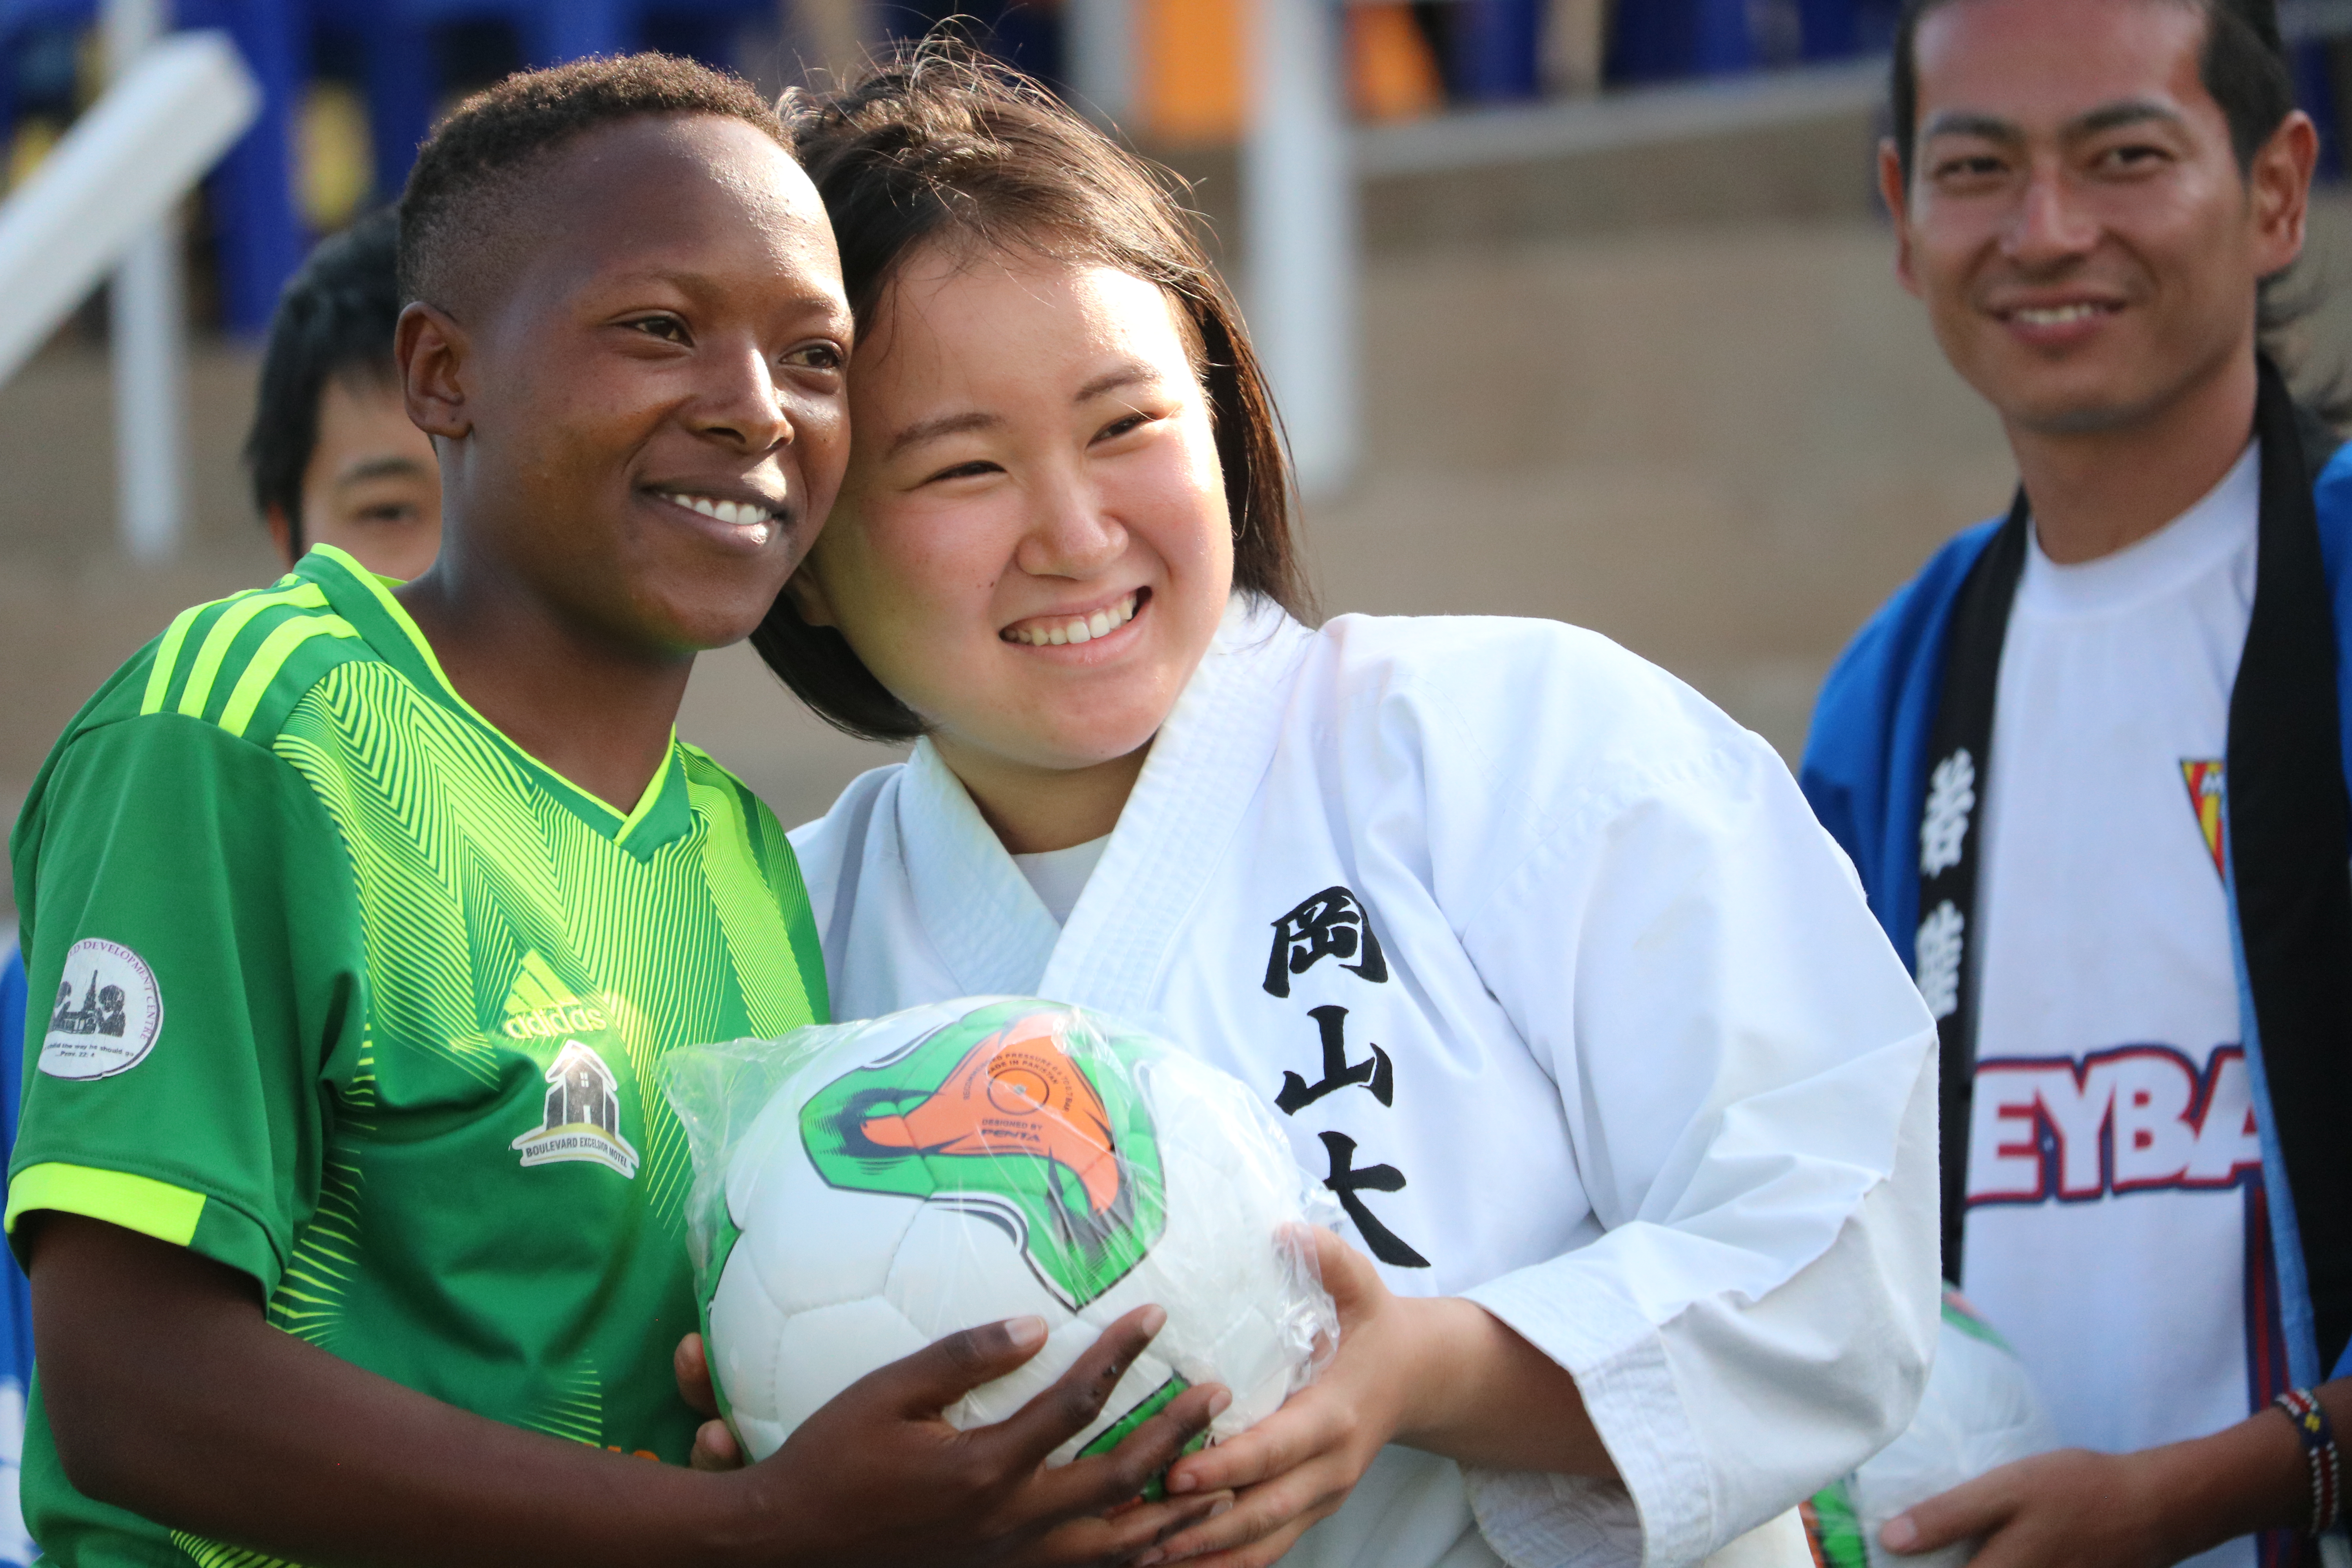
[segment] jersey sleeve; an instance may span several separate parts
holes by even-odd
[[[1696,1562],[1848,1470],[1903,1429],[1923,1388],[1937,1321],[1935,1037],[1931,1019],[1868,910],[1857,883],[1776,755],[1731,726],[1664,724],[1604,776],[1587,775],[1465,930],[1465,948],[1559,1090],[1580,1178],[1605,1233],[1588,1246],[1465,1291],[1573,1373],[1637,1513],[1643,1562]],[[1510,1561],[1545,1560],[1562,1542],[1585,1540],[1608,1510],[1570,1478],[1472,1472],[1469,1487],[1483,1529]]]
[[[294,1236],[316,1205],[331,1072],[348,1073],[363,1052],[363,963],[356,895],[341,838],[311,789],[273,752],[198,718],[160,713],[98,726],[68,740],[47,773],[16,842],[29,985],[22,1118],[10,1168],[5,1222],[12,1247],[28,1263],[29,1217],[45,1211],[79,1214],[185,1247],[254,1276],[265,1294],[275,1289]]]

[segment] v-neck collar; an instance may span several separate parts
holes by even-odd
[[[449,680],[424,633],[391,592],[400,580],[373,574],[354,558],[336,546],[319,542],[297,563],[296,574],[317,584],[337,613],[357,628],[373,650],[418,688],[479,730],[555,800],[601,836],[641,858],[681,836],[691,825],[681,751],[673,729],[664,762],[630,811],[625,813],[556,773],[507,736],[463,697]]]

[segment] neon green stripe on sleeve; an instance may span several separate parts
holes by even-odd
[[[218,722],[230,734],[242,736],[259,703],[290,656],[304,641],[321,636],[350,639],[359,636],[356,628],[338,616],[291,619],[277,626],[265,639],[236,685]]]
[[[212,626],[199,651],[176,710],[184,716],[201,717],[208,702],[220,668],[233,642],[255,616],[279,605],[299,608],[321,608],[327,604],[322,589],[307,582],[290,590],[249,595],[233,602]]]
[[[143,696],[141,713],[144,715],[155,713],[161,710],[175,666],[192,625],[206,606],[200,605],[183,611],[171,623],[157,649]]]
[[[12,1234],[22,1213],[50,1209],[100,1220],[184,1247],[192,1243],[206,1200],[205,1195],[146,1177],[114,1171],[61,1163],[44,1163],[27,1167],[9,1184],[4,1227]]]

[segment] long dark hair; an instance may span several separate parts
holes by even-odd
[[[1188,331],[1213,423],[1234,532],[1234,584],[1304,616],[1310,605],[1293,536],[1294,495],[1276,416],[1236,304],[1202,254],[1173,176],[1121,149],[1034,80],[982,55],[951,37],[937,35],[887,53],[835,91],[787,93],[782,108],[797,155],[821,193],[838,239],[849,301],[863,326],[908,256],[940,239],[982,249],[1018,248],[1117,268],[1167,291]],[[782,595],[751,639],[766,664],[829,723],[864,738],[901,742],[921,734],[924,722],[874,678],[836,629],[809,626]]]

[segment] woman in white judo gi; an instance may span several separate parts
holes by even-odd
[[[910,762],[869,773],[794,837],[841,1018],[975,993],[1045,994],[1153,1025],[1260,1089],[1352,1223],[1325,1258],[1345,1331],[1327,1374],[1247,1436],[1181,1462],[1171,1486],[1238,1489],[1233,1509],[1167,1543],[1171,1559],[1394,1567],[1698,1562],[1852,1467],[1904,1426],[1922,1385],[1937,1310],[1933,1031],[1928,1016],[1778,757],[1683,685],[1598,637],[1540,620],[1339,618],[1303,625],[1278,434],[1236,311],[1153,176],[1033,88],[931,47],[832,97],[797,104],[801,154],[833,212],[861,333],[850,376],[856,451],[838,508],[757,643],[794,689],[845,729],[919,741]]]

